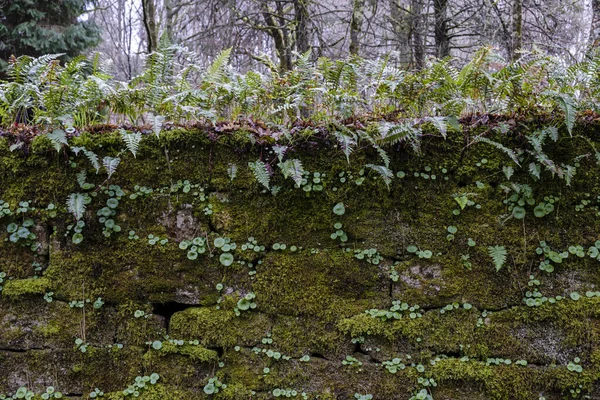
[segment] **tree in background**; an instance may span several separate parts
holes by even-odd
[[[98,44],[100,36],[99,30],[93,23],[79,20],[80,16],[86,12],[86,0],[0,0],[0,74],[6,69],[7,63],[11,55],[18,56],[25,55],[36,56],[52,53],[66,53],[67,57],[80,54],[85,50]]]

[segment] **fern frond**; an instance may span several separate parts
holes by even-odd
[[[492,259],[495,266],[496,271],[499,271],[504,265],[506,261],[507,255],[507,251],[504,246],[500,246],[496,245],[497,246],[488,246],[488,254]]]
[[[517,154],[514,150],[510,149],[499,143],[489,139],[482,136],[478,136],[473,139],[477,142],[482,142],[493,146],[502,151],[510,157],[516,164],[520,166],[520,165]]]
[[[231,182],[236,178],[237,174],[238,168],[236,164],[230,164],[228,167],[227,172]]]
[[[295,182],[297,187],[301,186],[303,179],[303,175],[305,171],[302,164],[300,160],[296,159],[292,159],[278,164],[285,178],[291,177]]]
[[[103,160],[103,164],[106,170],[108,175],[109,180],[116,170],[121,160],[117,157],[113,157],[105,156]]]
[[[565,124],[568,132],[572,137],[572,132],[576,119],[577,105],[574,99],[568,94],[555,91],[547,91],[541,94],[546,95],[554,99],[559,107],[561,108],[564,114]]]
[[[270,176],[265,163],[259,160],[247,163],[249,167],[253,173],[257,181],[268,189],[270,188]]]
[[[69,212],[75,216],[76,220],[80,220],[85,212],[86,206],[85,195],[80,193],[71,193],[67,199],[67,207]]]
[[[134,158],[136,157],[136,154],[139,148],[139,145],[142,139],[142,134],[139,132],[127,133],[124,128],[119,130],[121,137],[125,143],[128,150],[133,154]]]
[[[55,130],[51,133],[45,134],[52,143],[57,152],[60,152],[62,145],[64,145],[68,146],[68,142],[66,137],[66,133],[65,131],[61,129],[56,129],[58,130]]]
[[[77,181],[80,187],[84,187],[83,186],[86,182],[87,175],[85,170],[82,170],[76,175],[77,179]]]
[[[343,129],[343,132],[339,131],[335,131],[334,134],[340,146],[346,157],[348,164],[351,164],[349,159],[351,154],[354,150],[353,146],[356,146],[357,142],[357,135],[347,129]]]
[[[368,164],[365,166],[375,171],[381,176],[385,183],[389,191],[389,187],[393,177],[393,172],[388,168],[386,166],[370,164]]]
[[[223,80],[224,70],[225,66],[228,64],[232,48],[229,48],[220,52],[208,69],[206,70],[205,80],[209,82],[219,82]]]
[[[280,163],[281,163],[285,154],[288,148],[287,146],[279,145],[275,145],[271,148],[273,148],[273,150],[277,156]]]

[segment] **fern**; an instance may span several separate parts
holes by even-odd
[[[165,117],[160,115],[151,115],[153,130],[153,131],[157,138],[160,138],[160,134],[162,130],[162,126],[165,119]]]
[[[61,129],[56,129],[58,130],[55,130],[51,133],[45,134],[52,143],[57,152],[60,152],[61,149],[63,145],[64,145],[68,146],[68,142],[66,137],[66,133],[65,131]]]
[[[277,145],[272,146],[273,150],[277,156],[280,163],[281,163],[285,154],[288,148],[287,146]]]
[[[136,157],[136,154],[139,148],[139,145],[142,139],[142,134],[139,132],[127,133],[123,128],[119,129],[121,137],[125,143],[128,150],[133,154],[134,158]]]
[[[506,261],[507,255],[507,251],[504,246],[500,246],[496,245],[497,246],[488,246],[488,254],[492,259],[495,266],[496,271],[502,269]]]
[[[353,147],[357,144],[356,140],[357,138],[355,134],[347,129],[345,129],[344,132],[334,131],[334,135],[338,141],[339,144],[346,157],[348,164],[350,164],[350,154],[354,151]]]
[[[85,185],[86,181],[87,175],[85,170],[83,170],[79,172],[76,177],[77,177],[77,181],[80,187],[82,187]]]
[[[99,159],[97,155],[97,154],[92,151],[88,150],[84,147],[73,147],[72,149],[75,154],[78,156],[79,152],[83,152],[90,162],[95,169],[97,174],[99,173],[100,167]]]
[[[393,173],[388,167],[379,165],[368,164],[365,166],[375,171],[381,176],[385,183],[389,192],[390,185],[393,177]]]
[[[231,182],[236,178],[238,169],[236,164],[230,164],[228,167],[227,172]]]
[[[103,160],[103,164],[106,170],[108,175],[109,180],[116,170],[120,162],[120,158],[116,157],[112,157],[106,156]]]
[[[569,134],[572,136],[573,127],[575,123],[576,117],[577,106],[574,99],[570,95],[566,93],[562,93],[555,91],[547,91],[542,93],[554,99],[563,112],[565,120],[565,124]]]
[[[489,139],[482,136],[478,136],[473,139],[477,142],[481,142],[492,145],[493,146],[501,150],[511,158],[516,164],[520,166],[519,160],[517,154],[514,150],[510,149],[499,143]]]
[[[301,186],[303,179],[303,175],[305,171],[302,164],[300,160],[296,159],[292,159],[278,164],[285,178],[291,177],[295,182],[297,187]]]
[[[265,163],[259,160],[247,163],[249,167],[253,173],[257,181],[268,189],[270,189],[270,176]]]
[[[232,48],[228,48],[230,49],[223,50],[215,59],[211,65],[206,72],[205,80],[209,82],[219,82],[223,80],[224,70],[225,66],[228,64]]]
[[[80,220],[85,212],[86,206],[85,195],[80,193],[71,193],[67,199],[67,203],[68,211],[77,219],[75,220]]]
[[[429,117],[425,118],[425,120],[431,122],[436,128],[440,133],[445,140],[447,137],[447,125],[446,118],[444,117],[434,116],[436,117]]]

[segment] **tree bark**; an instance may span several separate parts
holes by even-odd
[[[415,67],[418,69],[422,69],[425,64],[425,53],[423,33],[423,5],[422,0],[411,0],[411,14],[412,12],[411,21],[412,19],[411,28],[411,41],[413,49],[414,61]]]
[[[364,10],[365,0],[354,0],[352,16],[350,24],[350,38],[349,53],[355,56],[359,54],[360,42],[360,35],[362,30],[362,26],[364,17]]]
[[[310,17],[309,12],[307,6],[307,0],[294,0],[294,7],[296,27],[295,28],[296,46],[298,53],[303,53],[307,52],[310,48],[310,44],[308,28],[309,21]]]
[[[450,39],[448,35],[447,22],[447,12],[448,0],[434,0],[434,15],[435,23],[434,32],[436,47],[436,56],[439,58],[443,58],[450,55]]]
[[[597,56],[600,55],[600,0],[592,0],[592,19],[590,29],[588,44],[586,55],[589,57]]]
[[[142,0],[143,19],[144,25],[145,30],[147,35],[147,52],[151,53],[157,50],[158,46],[158,28],[156,18],[156,6],[154,0]]]
[[[523,23],[522,18],[523,14],[522,9],[523,5],[522,0],[513,0],[513,17],[512,22],[513,30],[511,52],[511,60],[515,61],[519,59],[520,55],[519,51],[522,49],[523,31]]]
[[[274,13],[265,2],[261,4],[262,6],[261,12],[267,28],[265,29],[274,40],[275,48],[280,61],[280,68],[281,72],[292,70],[292,56],[287,33],[287,31],[284,26],[286,20],[278,21],[283,23],[279,24],[276,20]],[[280,2],[278,5],[278,10],[277,20],[283,20],[283,15],[282,17],[283,10]]]

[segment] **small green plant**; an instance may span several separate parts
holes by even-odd
[[[40,395],[40,396],[42,400],[55,399],[62,398],[63,396],[61,392],[56,391],[54,387],[50,386],[51,387],[47,387],[45,392]]]
[[[504,246],[494,245],[496,246],[488,246],[488,254],[492,260],[494,264],[496,271],[500,271],[503,267],[506,261],[507,255],[507,251]]]
[[[203,390],[205,394],[210,395],[218,393],[221,389],[224,389],[228,386],[217,379],[219,378],[214,377],[209,379],[208,383],[204,386]]]
[[[357,367],[363,366],[361,365],[364,364],[357,359],[349,355],[347,355],[345,359],[342,361],[342,365],[345,365]]]
[[[207,242],[205,237],[196,237],[191,240],[182,240],[179,244],[179,248],[182,250],[187,250],[187,258],[190,260],[196,260],[200,254],[206,253],[207,249]]]
[[[25,219],[20,225],[16,223],[10,223],[7,227],[7,231],[10,235],[7,240],[14,243],[19,243],[23,245],[31,248],[31,250],[35,251],[38,245],[34,242],[37,237],[29,228],[35,225],[33,219]]]
[[[158,373],[153,373],[148,376],[137,376],[134,381],[135,382],[122,391],[123,396],[127,397],[131,396],[132,397],[139,397],[141,393],[149,387],[149,385],[155,385],[160,378]]]
[[[401,302],[400,300],[394,300],[389,310],[371,309],[364,311],[369,315],[374,318],[379,318],[383,320],[383,321],[395,319],[396,320],[400,319],[407,314],[409,318],[414,319],[423,317],[419,310],[421,308],[417,305],[410,306],[408,303]]]
[[[335,240],[338,239],[342,242],[347,242],[348,238],[347,233],[343,230],[342,229],[343,225],[341,222],[337,222],[332,226],[337,230],[330,235],[331,239]]]
[[[168,238],[161,238],[152,234],[149,234],[147,238],[148,240],[148,244],[152,245],[156,245],[158,243],[163,246],[167,244],[168,242]]]
[[[86,354],[89,343],[84,343],[84,340],[80,339],[82,338],[79,338],[75,339],[75,348],[81,352]]]
[[[580,358],[578,357],[576,357],[573,361],[568,363],[567,365],[567,369],[572,372],[582,373],[583,371],[583,369],[581,365],[580,364]]]
[[[383,258],[375,248],[372,248],[363,250],[355,249],[354,252],[354,256],[356,259],[363,260],[371,264],[377,265],[381,262]]]
[[[373,399],[373,395],[371,394],[365,394],[355,393],[354,396],[355,399],[358,400],[371,400]]]
[[[543,256],[540,262],[539,269],[546,272],[550,273],[554,271],[554,265],[550,263],[561,264],[564,259],[568,258],[569,252],[565,251],[560,253],[553,250],[550,247],[545,241],[539,241],[539,247],[536,248],[536,254]],[[572,249],[577,253],[577,248],[575,247]],[[583,251],[583,248],[580,250]]]
[[[94,389],[94,390],[89,393],[89,398],[96,399],[94,398],[104,397],[104,392],[97,388]]]
[[[430,250],[422,250],[418,247],[415,245],[410,245],[406,247],[408,252],[416,255],[420,258],[429,259],[433,256],[433,252]]]
[[[409,400],[433,400],[433,398],[426,389],[420,389],[417,393],[412,396]]]
[[[251,293],[248,293],[238,301],[234,310],[237,316],[241,315],[241,312],[246,311],[257,308],[257,304],[252,300],[254,300],[256,296],[254,293],[250,292]]]
[[[393,374],[397,373],[399,370],[403,370],[407,367],[406,366],[401,358],[396,357],[391,360],[382,362],[382,366],[384,366],[389,373]]]
[[[7,275],[6,272],[2,271],[0,271],[0,293],[2,292],[3,288],[3,284],[6,279]]]

